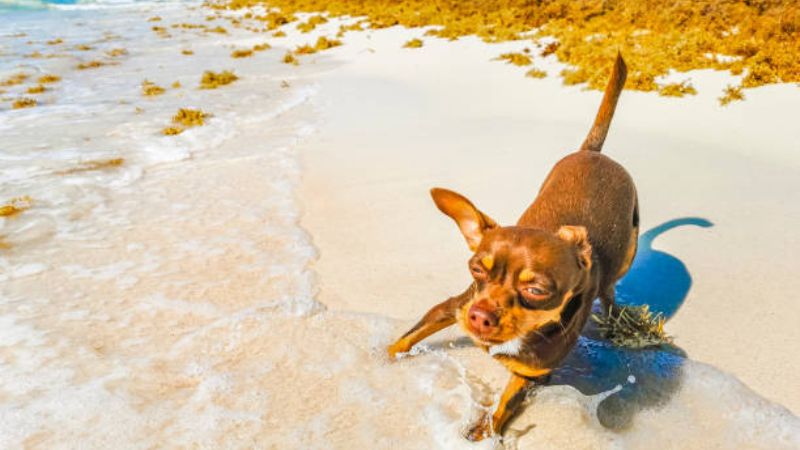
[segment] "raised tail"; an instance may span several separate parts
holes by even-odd
[[[626,81],[627,71],[626,65],[620,53],[618,53],[612,73],[604,93],[603,99],[593,125],[581,147],[581,151],[595,151],[600,152],[607,135],[611,121],[613,117],[618,99]]]

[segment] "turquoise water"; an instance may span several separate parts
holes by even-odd
[[[0,0],[0,14],[7,14],[22,11],[56,9],[60,7],[75,5],[79,6],[86,5],[96,5],[100,7],[107,5],[121,5],[135,3],[160,3],[160,0],[151,0],[146,2],[139,0]]]
[[[71,5],[79,3],[79,0],[0,0],[0,13],[8,13],[21,10],[28,10],[45,9],[53,5]]]

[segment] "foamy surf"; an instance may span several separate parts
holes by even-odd
[[[798,419],[783,408],[763,400],[732,377],[671,352],[627,353],[586,337],[551,385],[538,390],[504,438],[469,444],[461,435],[475,419],[491,407],[508,374],[488,357],[451,333],[435,339],[399,362],[386,361],[385,345],[410,325],[378,316],[327,311],[315,301],[316,285],[307,265],[316,255],[309,236],[297,225],[300,212],[294,189],[301,174],[294,145],[315,129],[313,67],[291,68],[278,63],[282,48],[241,60],[230,59],[230,51],[264,41],[219,19],[207,21],[208,11],[176,3],[101,3],[60,7],[48,12],[29,12],[1,25],[3,76],[23,71],[32,76],[56,72],[64,78],[33,108],[1,111],[0,200],[29,194],[34,207],[0,222],[0,233],[11,247],[0,254],[0,448],[140,448],[163,447],[244,448],[702,448],[714,447],[800,448]],[[206,124],[169,137],[159,134],[181,107],[200,108],[212,114]],[[196,90],[202,71],[233,69],[242,79],[216,90]],[[167,28],[170,38],[160,37],[151,27],[200,22],[228,28],[226,36]],[[144,78],[166,88],[165,94],[151,98],[140,95]],[[120,158],[124,164],[93,170],[76,170],[88,162]],[[97,58],[114,64],[78,72],[74,65]],[[25,85],[9,87],[3,96],[23,95]],[[107,56],[120,47],[128,54]],[[24,57],[35,52],[54,57]],[[91,50],[74,50],[83,43]]]

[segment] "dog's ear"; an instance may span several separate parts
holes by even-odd
[[[564,225],[566,226],[561,226],[557,232],[559,238],[575,246],[577,251],[578,259],[578,265],[583,269],[587,269],[591,268],[592,254],[592,249],[589,241],[587,229],[583,226],[578,226]]]
[[[476,208],[468,199],[457,193],[446,189],[438,188],[432,188],[431,195],[439,210],[453,219],[457,224],[461,232],[465,238],[469,246],[470,250],[475,251],[482,240],[485,230],[497,227],[498,226],[496,222]]]

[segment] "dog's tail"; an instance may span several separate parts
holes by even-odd
[[[581,147],[581,151],[595,151],[600,152],[607,135],[617,102],[625,83],[627,74],[627,67],[620,53],[618,52],[612,73],[604,93],[603,99],[593,125]]]

